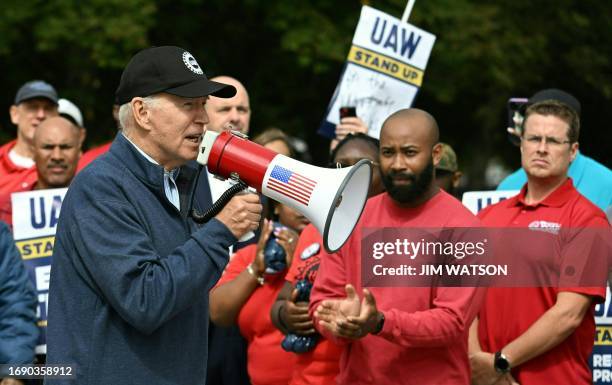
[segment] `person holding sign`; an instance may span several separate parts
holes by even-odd
[[[597,239],[590,236],[598,229],[603,229],[600,233],[609,234],[609,225],[603,212],[577,191],[568,175],[568,169],[578,153],[579,119],[577,111],[568,104],[552,98],[538,101],[526,109],[520,144],[522,165],[528,180],[518,195],[486,208],[478,214],[484,224],[491,227],[527,227],[534,233],[555,234],[555,243],[549,252],[537,253],[537,264],[529,270],[537,271],[542,266],[552,266],[560,275],[558,283],[553,286],[537,282],[531,287],[508,288],[498,287],[489,288],[482,308],[470,331],[470,357],[474,384],[513,383],[516,379],[521,385],[544,384],[570,385],[592,384],[592,375],[588,365],[588,358],[593,348],[595,333],[594,309],[596,303],[605,301],[605,277],[601,280],[602,286],[586,285],[567,284],[567,276],[576,277],[581,265],[593,267],[607,275],[606,261],[600,258]],[[513,258],[529,261],[533,258],[534,242],[513,240]]]
[[[364,134],[368,134],[368,128],[363,120],[357,116],[356,109],[355,107],[341,107],[339,111],[340,116],[340,120],[335,129],[335,136],[330,143],[330,150],[333,151],[336,147],[347,135]]]
[[[324,336],[344,345],[337,382],[341,384],[468,384],[470,375],[467,347],[468,328],[478,311],[483,294],[482,290],[471,287],[395,287],[383,282],[375,287],[366,288],[362,276],[362,242],[368,240],[361,235],[366,229],[395,228],[421,228],[478,227],[480,222],[458,201],[435,185],[434,170],[440,159],[439,131],[435,119],[425,111],[414,109],[403,109],[389,116],[383,125],[380,138],[380,168],[386,191],[369,199],[352,236],[336,254],[323,254],[310,298],[310,313],[314,315],[314,325]]]
[[[120,108],[121,129],[108,152],[95,160],[76,176],[64,200],[55,241],[50,283],[47,345],[48,349],[47,364],[75,365],[76,383],[91,384],[204,384],[206,376],[208,309],[208,292],[215,284],[228,261],[228,247],[244,234],[258,227],[262,209],[256,194],[235,195],[220,213],[200,228],[189,216],[197,169],[194,164],[208,119],[205,108],[208,96],[232,97],[236,91],[234,87],[208,80],[195,58],[186,50],[173,46],[160,46],[139,51],[129,62],[123,72],[116,95]],[[48,380],[46,384],[73,384],[69,379]]]
[[[326,116],[319,129],[318,133],[328,138],[341,140],[348,132],[367,133],[377,139],[383,122],[391,113],[411,106],[423,82],[426,67],[436,39],[434,35],[406,22],[409,10],[401,20],[369,6],[362,6],[360,16],[339,82],[328,106]],[[347,107],[356,109],[356,115],[361,121],[337,114]]]

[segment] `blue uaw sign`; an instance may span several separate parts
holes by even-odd
[[[425,69],[436,38],[434,35],[368,6],[363,6],[360,18],[340,81],[329,105],[327,115],[319,131],[323,136],[334,137],[335,126],[339,121],[339,108],[346,106],[355,107],[357,115],[363,120],[369,128],[368,134],[377,138],[384,119],[397,110],[410,107],[422,83]]]
[[[605,304],[598,304],[595,309],[596,333],[593,351],[590,362],[593,372],[593,380],[595,385],[612,384],[612,320],[611,293],[609,287],[607,291]]]
[[[517,190],[489,190],[485,191],[473,191],[465,192],[462,197],[462,204],[468,208],[475,216],[480,211],[489,205],[498,203],[506,199],[516,195],[521,191]]]
[[[54,240],[62,202],[66,193],[67,188],[59,189],[39,190],[12,194],[13,222],[13,229],[16,245],[20,252],[30,278],[34,284],[38,295],[38,306],[37,313],[40,335],[36,350],[36,354],[46,354],[46,336],[49,281]]]

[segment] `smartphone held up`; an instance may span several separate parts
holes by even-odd
[[[355,117],[357,116],[356,111],[356,107],[350,106],[344,106],[339,108],[339,113],[340,119],[347,117]]]

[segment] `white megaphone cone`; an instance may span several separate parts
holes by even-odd
[[[327,169],[306,164],[272,151],[248,140],[239,133],[225,131],[221,133],[207,131],[204,136],[197,162],[207,166],[209,172],[225,178],[236,175],[248,185],[270,198],[296,209],[308,218],[319,231],[323,238],[323,245],[328,252],[334,252],[341,248],[350,235],[359,219],[366,202],[371,176],[371,162],[363,159],[351,167],[339,169]]]

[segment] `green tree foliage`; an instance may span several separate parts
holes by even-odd
[[[0,70],[4,76],[0,102],[8,108],[19,85],[32,78],[43,78],[56,85],[60,93],[76,102],[84,111],[89,133],[88,143],[99,143],[112,137],[114,130],[110,110],[121,70],[133,53],[146,46],[169,44],[183,46],[193,52],[208,75],[229,74],[243,80],[251,93],[254,131],[276,126],[308,140],[320,161],[324,162],[326,142],[315,134],[339,78],[359,16],[362,2],[325,0],[296,1],[218,0],[21,0],[5,0],[0,18]],[[583,103],[583,133],[580,143],[584,152],[610,165],[612,161],[608,128],[612,113],[608,106],[612,100],[612,6],[606,2],[591,0],[496,0],[418,0],[409,22],[436,35],[437,39],[415,106],[431,111],[439,120],[443,138],[457,148],[462,167],[469,172],[473,186],[481,185],[483,166],[491,157],[499,157],[512,167],[518,166],[518,151],[506,141],[506,100],[513,96],[528,96],[541,88],[558,87],[574,93]],[[403,0],[372,0],[365,3],[399,17],[407,3]],[[1,120],[3,140],[15,136],[5,113]]]
[[[475,176],[490,157],[500,154],[515,168],[519,165],[519,152],[505,140],[505,105],[510,96],[529,96],[541,88],[557,87],[575,94],[583,104],[582,120],[584,129],[581,141],[584,152],[610,164],[609,133],[602,129],[610,117],[607,106],[611,101],[612,68],[610,64],[611,37],[606,31],[612,27],[612,7],[606,2],[564,0],[558,1],[540,0],[535,2],[525,1],[499,0],[495,2],[459,0],[417,2],[411,22],[436,34],[438,38],[426,76],[422,94],[417,104],[433,111],[441,111],[435,116],[441,117],[443,134],[452,143],[457,145],[465,168]]]
[[[85,116],[91,144],[109,138],[115,128],[110,114],[114,92],[121,69],[134,52],[150,44],[148,34],[155,22],[156,4],[146,0],[55,0],[51,1],[31,0],[7,0],[2,2],[4,12],[0,18],[0,70],[3,75],[3,86],[0,101],[8,109],[19,86],[30,79],[43,79],[53,84],[62,97],[67,97],[78,104]],[[2,139],[7,140],[15,135],[14,127],[10,125],[7,114],[2,115]]]

